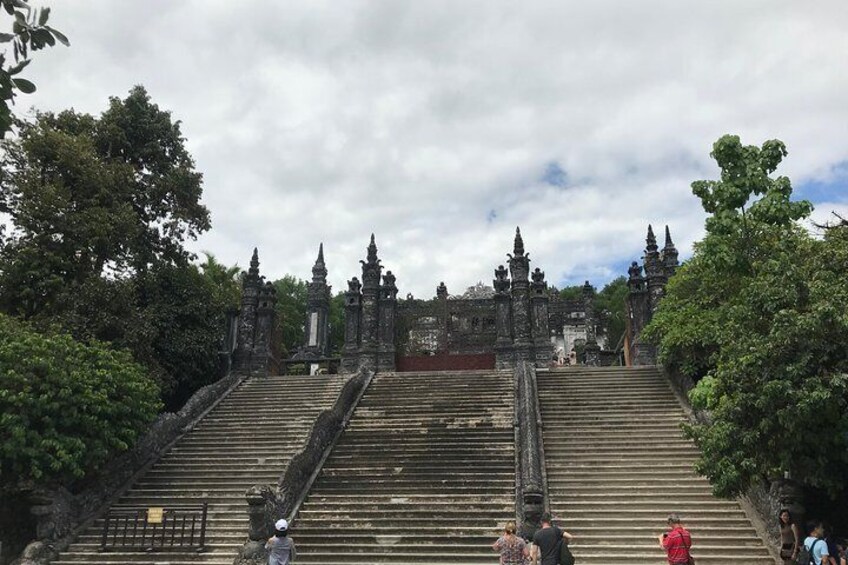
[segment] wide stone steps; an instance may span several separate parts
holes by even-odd
[[[382,563],[491,564],[498,558],[490,548],[504,522],[514,516],[513,374],[478,372],[377,374],[293,523],[291,534],[298,547],[298,562],[355,565]]]
[[[774,564],[774,560],[738,502],[714,498],[709,483],[695,474],[693,466],[699,450],[682,435],[680,427],[686,415],[664,377],[654,368],[606,368],[602,369],[557,370],[538,372],[538,385],[550,502],[553,513],[560,519],[560,526],[576,536],[571,548],[579,564],[606,565],[621,563],[661,565],[667,563],[664,552],[657,544],[656,536],[665,530],[667,515],[674,512],[680,513],[693,538],[693,554],[699,565]]]
[[[200,553],[188,550],[145,552],[120,550],[99,552],[103,518],[97,519],[54,563],[60,565],[94,563],[105,565],[116,564],[231,565],[238,549],[246,538],[248,523],[244,493],[251,485],[277,482],[290,458],[302,447],[318,414],[332,405],[347,378],[339,376],[276,376],[247,379],[202,420],[138,481],[112,508],[157,506],[167,508],[176,504],[208,503],[207,551]]]

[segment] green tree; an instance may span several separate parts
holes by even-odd
[[[32,82],[19,76],[25,67],[31,63],[30,53],[42,49],[47,46],[53,47],[56,42],[69,46],[69,41],[62,33],[48,25],[50,8],[35,9],[30,6],[28,0],[0,0],[0,6],[12,19],[11,33],[0,33],[0,44],[11,44],[13,52],[14,65],[7,65],[7,53],[0,53],[0,138],[4,137],[11,130],[15,120],[11,108],[18,91],[25,94],[30,94],[37,89]]]
[[[583,300],[583,285],[573,285],[571,286],[567,286],[557,291],[561,299],[566,300]]]
[[[0,250],[0,309],[29,320],[41,328],[60,328],[81,340],[98,339],[129,349],[157,381],[168,408],[176,408],[194,390],[218,376],[214,358],[223,333],[223,313],[238,303],[238,289],[231,270],[217,264],[211,255],[200,269],[192,264],[183,243],[209,228],[209,213],[200,202],[202,179],[185,147],[178,123],[152,102],[142,87],[134,87],[125,99],[110,98],[109,108],[98,117],[71,111],[37,114],[34,122],[22,124],[18,138],[4,141],[3,165],[0,169],[0,193],[13,228]]]
[[[125,101],[112,97],[109,109],[98,118],[68,110],[59,114],[39,113],[33,123],[24,124],[17,139],[2,142],[4,151],[0,180],[0,198],[15,228],[4,243],[0,264],[0,301],[5,311],[28,318],[57,315],[67,304],[58,295],[74,295],[75,288],[95,276],[141,276],[156,263],[186,264],[190,256],[182,244],[209,228],[209,212],[200,204],[201,178],[185,148],[178,122],[172,123],[170,114],[153,105],[143,87],[134,87]]]
[[[344,325],[345,313],[345,296],[344,292],[339,292],[331,298],[329,314],[329,351],[331,355],[340,355],[344,342],[345,329]]]
[[[115,455],[128,449],[160,409],[156,386],[128,353],[114,350],[102,343],[80,344],[66,334],[43,335],[10,317],[0,314],[0,488],[9,492],[35,485],[47,485],[59,482],[68,485],[93,473]]]
[[[205,261],[199,264],[201,272],[209,281],[217,291],[219,302],[225,304],[227,309],[238,309],[241,297],[241,288],[240,277],[242,272],[238,265],[228,267],[218,262],[214,254],[204,250]]]
[[[304,337],[304,325],[306,317],[308,291],[307,282],[294,276],[288,274],[273,282],[277,297],[276,309],[278,332],[276,332],[281,342],[278,346],[283,355],[289,356],[299,347],[303,345]]]
[[[622,276],[615,279],[607,284],[595,297],[594,306],[598,316],[601,332],[606,337],[608,349],[614,349],[620,342],[625,330],[625,301],[628,291],[626,278]]]
[[[808,485],[839,495],[848,479],[848,320],[844,306],[848,297],[848,231],[844,228],[830,229],[823,239],[815,239],[794,223],[812,210],[808,201],[791,201],[791,182],[785,177],[770,177],[787,152],[780,141],[766,141],[762,147],[743,146],[735,136],[724,136],[716,142],[712,154],[721,168],[720,181],[697,181],[691,186],[708,213],[706,238],[695,246],[694,257],[681,267],[668,285],[666,295],[646,332],[660,347],[662,361],[700,380],[690,396],[695,406],[711,410],[711,423],[686,426],[686,431],[702,450],[696,469],[710,479],[718,495],[737,495],[762,479],[781,477],[785,472]]]

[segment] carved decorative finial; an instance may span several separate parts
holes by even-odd
[[[648,230],[646,240],[646,248],[648,251],[657,250],[657,245],[656,238],[653,231],[652,227],[649,223]]]
[[[352,279],[348,281],[348,294],[359,294],[361,290],[361,283],[357,277],[353,277]]]
[[[444,282],[442,280],[438,286],[437,285],[436,292],[437,298],[447,298],[448,296],[448,290]]]
[[[514,244],[514,256],[524,256],[524,246],[522,237],[520,232],[520,228],[516,226],[516,232]]]
[[[630,280],[636,280],[641,279],[642,267],[634,260],[628,270]]]
[[[585,298],[586,297],[591,296],[594,294],[594,290],[589,281],[587,280],[586,280],[582,288],[582,292]]]
[[[259,273],[259,267],[258,248],[255,247],[253,251],[252,257],[250,262],[250,266],[248,274],[252,276],[258,277]]]
[[[367,249],[367,259],[368,263],[375,263],[378,261],[377,254],[377,249],[375,241],[375,237],[372,232],[369,245]]]
[[[495,278],[492,282],[496,292],[508,292],[510,286],[510,282],[508,278],[508,271],[503,265],[499,265],[497,269],[496,268],[494,272]]]
[[[323,251],[323,242],[319,246],[318,256],[312,270],[314,283],[326,283],[327,270],[325,265]]]
[[[665,228],[665,242],[664,247],[666,248],[670,248],[674,247],[674,245],[671,237],[670,232],[668,225],[666,225]]]

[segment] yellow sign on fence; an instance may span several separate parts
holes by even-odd
[[[164,508],[158,507],[149,507],[147,514],[147,522],[150,524],[159,524],[163,523]]]

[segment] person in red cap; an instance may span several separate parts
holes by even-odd
[[[284,519],[280,519],[275,524],[275,535],[270,538],[265,545],[265,549],[269,551],[269,558],[268,565],[288,565],[293,561],[296,556],[296,550],[293,540],[287,537],[288,531],[288,522]]]
[[[669,531],[658,536],[658,540],[662,548],[666,551],[669,565],[686,565],[690,563],[690,549],[692,544],[690,532],[682,526],[680,517],[677,513],[673,513],[668,516],[668,523]]]

